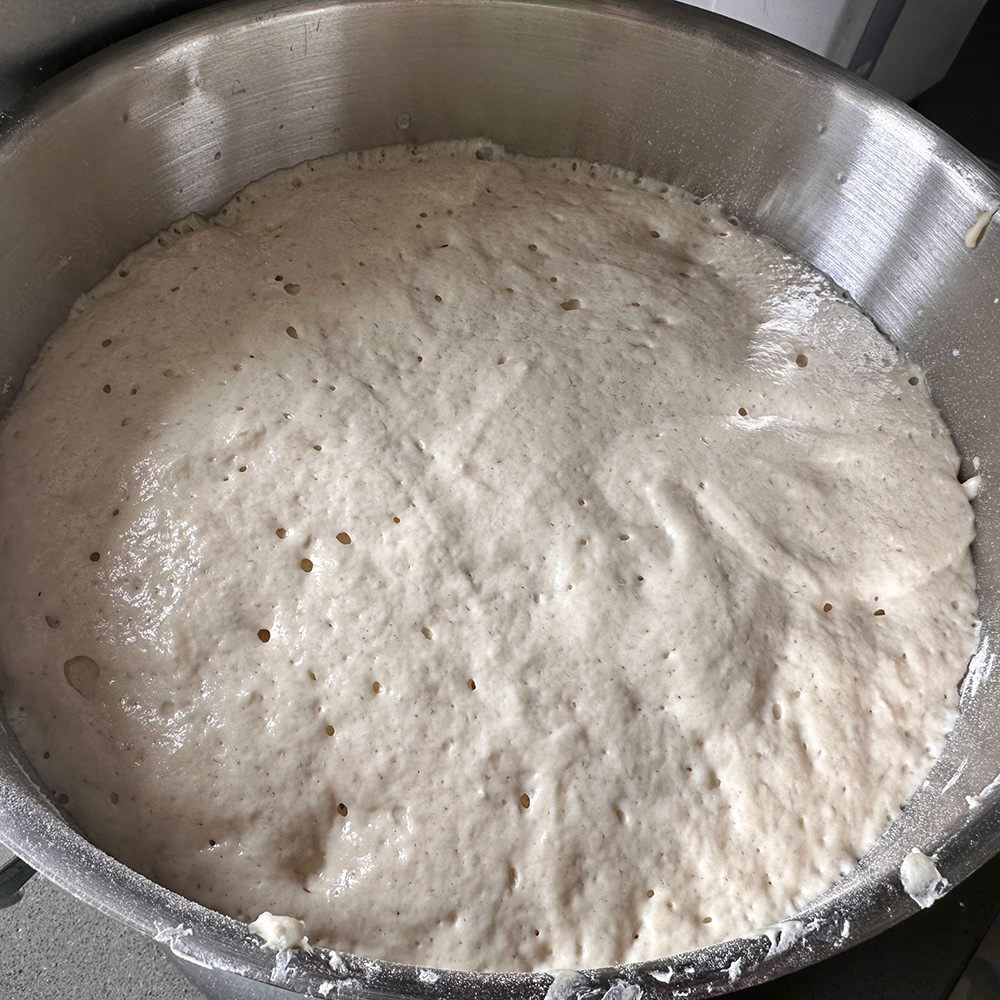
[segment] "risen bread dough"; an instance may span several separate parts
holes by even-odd
[[[830,884],[870,845],[920,780],[951,724],[957,686],[975,644],[971,506],[956,479],[957,454],[919,379],[865,318],[814,271],[681,193],[607,169],[515,159],[463,143],[416,153],[398,150],[315,162],[253,184],[210,223],[190,219],[135,255],[85,299],[47,346],[2,432],[2,647],[7,712],[38,771],[97,843],[157,881],[245,919],[265,909],[304,918],[310,940],[400,961],[451,967],[574,967],[653,958],[727,937],[781,917]]]

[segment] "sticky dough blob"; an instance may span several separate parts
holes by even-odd
[[[0,437],[0,586],[5,703],[20,741],[47,783],[97,844],[168,887],[245,920],[267,911],[301,918],[312,942],[406,963],[505,970],[584,967],[652,959],[780,920],[837,879],[872,843],[922,778],[953,721],[956,687],[976,643],[971,504],[956,479],[958,456],[917,372],[825,278],[709,205],[657,183],[580,162],[531,161],[469,142],[357,154],[307,164],[251,185],[211,220],[186,219],[137,252],[77,305],[31,372]]]

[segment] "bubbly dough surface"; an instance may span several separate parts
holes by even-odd
[[[167,886],[246,920],[265,910],[302,917],[311,941],[403,962],[465,968],[568,968],[656,958],[774,922],[829,885],[871,844],[922,778],[952,722],[957,686],[975,645],[972,518],[953,445],[921,382],[867,320],[811,269],[685,195],[610,169],[511,158],[470,143],[342,157],[305,165],[253,184],[212,221],[188,220],[130,258],[79,304],[33,370],[0,436],[0,587],[5,703],[19,738],[44,779],[97,844]]]

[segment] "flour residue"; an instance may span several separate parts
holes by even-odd
[[[945,894],[949,886],[949,882],[939,871],[933,858],[926,855],[914,847],[906,856],[900,866],[900,881],[905,892],[922,908],[930,907],[935,901]]]
[[[573,1000],[579,991],[584,990],[588,987],[588,980],[579,972],[567,970],[560,970],[551,973],[552,980],[546,992],[544,1000]]]
[[[294,917],[272,914],[266,910],[254,921],[248,924],[248,928],[263,939],[262,947],[277,951],[289,949],[301,949],[308,952],[312,950],[306,936],[304,922]],[[337,963],[341,965],[339,956],[336,956]]]
[[[975,221],[965,234],[964,241],[966,248],[973,249],[978,247],[994,217],[1000,209],[1000,201],[994,201],[986,208],[978,212],[977,216]]]

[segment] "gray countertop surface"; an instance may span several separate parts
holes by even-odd
[[[22,901],[0,912],[0,1000],[204,1000],[202,994],[192,986],[153,942],[77,900],[37,875],[25,887]]]

